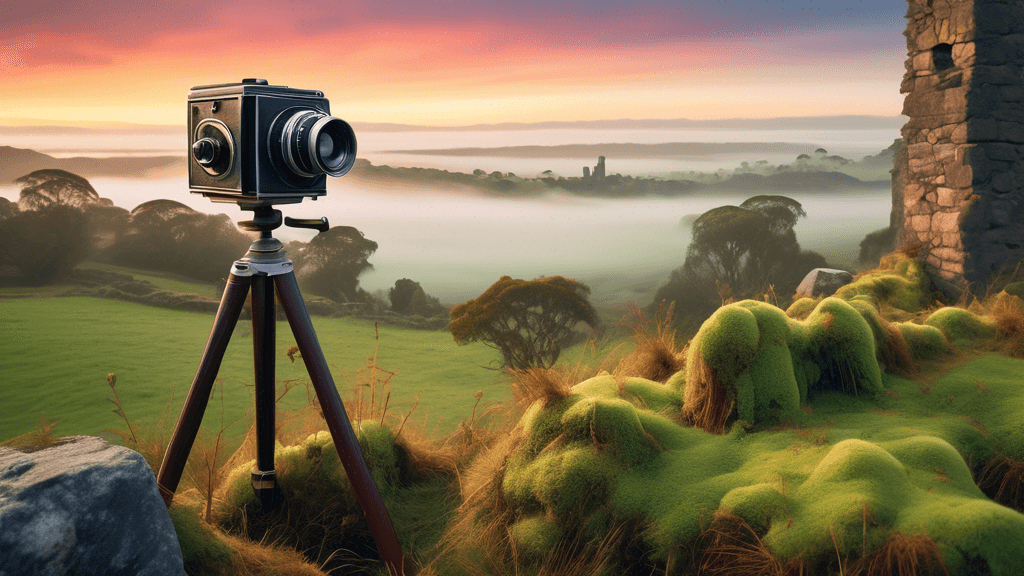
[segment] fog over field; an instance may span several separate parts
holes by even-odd
[[[281,208],[285,215],[295,217],[327,216],[332,226],[354,226],[380,246],[370,260],[375,269],[359,277],[361,286],[370,291],[391,288],[399,278],[412,278],[447,305],[473,299],[502,275],[528,279],[544,275],[562,275],[590,283],[594,304],[648,303],[654,292],[684,260],[690,235],[679,219],[722,205],[737,204],[758,193],[782,194],[800,201],[808,214],[795,227],[802,248],[819,251],[835,266],[855,267],[858,245],[867,233],[887,226],[891,202],[888,189],[811,193],[786,191],[700,194],[672,198],[616,199],[585,198],[557,193],[530,199],[495,198],[452,188],[360,182],[346,177],[329,180],[327,197]],[[711,129],[674,130],[625,128],[579,129],[555,128],[530,130],[422,130],[402,132],[358,132],[359,156],[379,165],[428,167],[468,173],[478,169],[535,177],[545,170],[577,178],[596,158],[452,156],[440,150],[452,148],[540,145],[555,146],[609,142],[652,144],[669,142],[766,143],[801,143],[809,154],[819,147],[854,161],[880,152],[900,134],[890,129],[763,130]],[[22,134],[8,132],[0,136],[0,144],[37,150],[57,157],[185,154],[185,136],[168,130],[146,136],[116,133]],[[250,217],[233,204],[219,204],[188,192],[186,174],[151,179],[94,177],[89,180],[100,195],[129,210],[146,201],[166,197],[206,213],[225,213],[236,221]],[[774,165],[793,162],[794,152],[754,154],[738,143],[735,151],[697,154],[687,157],[607,157],[607,173],[640,176],[691,170],[709,172],[763,159]],[[282,240],[310,240],[314,231],[283,228],[276,233]],[[0,185],[0,195],[16,201],[20,188]],[[437,154],[402,154],[387,151],[396,150],[439,150]]]
[[[679,219],[722,205],[738,204],[754,194],[653,198],[634,200],[599,199],[553,194],[537,199],[512,200],[436,190],[359,187],[343,178],[329,181],[327,197],[281,208],[285,215],[295,217],[327,217],[332,226],[353,225],[380,246],[370,261],[376,268],[360,277],[360,284],[369,291],[391,288],[397,279],[410,278],[421,283],[425,290],[450,305],[474,298],[502,275],[528,279],[543,275],[564,275],[592,284],[594,302],[623,303],[632,298],[645,305],[654,289],[666,281],[671,270],[682,264],[690,235]],[[860,240],[869,232],[887,226],[891,200],[888,192],[871,191],[824,194],[787,194],[802,203],[808,215],[795,228],[802,248],[818,250],[835,265],[853,265]],[[90,181],[100,195],[129,210],[146,201],[161,198],[176,200],[205,213],[225,213],[236,221],[252,217],[232,204],[218,204],[187,191],[187,177],[169,179],[143,180],[95,178]],[[285,227],[276,231],[279,239],[308,241],[316,232]],[[16,201],[19,187],[0,187],[0,195]]]

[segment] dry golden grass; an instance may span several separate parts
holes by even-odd
[[[666,309],[663,304],[656,313],[654,319],[648,319],[640,309],[631,303],[628,306],[630,319],[625,319],[619,324],[631,330],[636,341],[636,347],[634,351],[620,360],[612,373],[618,380],[627,377],[638,377],[663,383],[685,366],[685,348],[678,351],[675,333],[671,326],[674,302]]]
[[[891,533],[881,547],[873,553],[862,557],[850,565],[845,573],[851,576],[912,576],[921,574],[934,575],[944,574],[949,576],[940,552],[935,543],[927,535],[910,535],[899,533]]]
[[[735,406],[735,402],[718,379],[714,369],[705,361],[698,348],[692,365],[687,367],[687,384],[684,394],[684,405],[681,415],[684,422],[713,434],[722,434],[725,430],[725,425]]]
[[[984,466],[978,475],[975,483],[995,500],[1018,511],[1024,512],[1024,463],[1003,454],[999,454]]]
[[[786,571],[782,563],[770,552],[750,526],[741,517],[716,512],[709,527],[704,531],[702,538],[706,546],[700,559],[698,573],[707,576],[727,576],[745,574],[764,576],[784,576]]]

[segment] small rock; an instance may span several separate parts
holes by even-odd
[[[853,281],[853,275],[849,272],[843,270],[823,268],[816,268],[807,274],[798,287],[796,291],[798,296],[803,296],[816,297],[820,295],[829,296],[833,294],[841,287]]]

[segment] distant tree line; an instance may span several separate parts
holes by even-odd
[[[0,279],[39,285],[64,279],[86,258],[128,267],[176,273],[189,278],[214,283],[226,278],[234,261],[243,256],[254,238],[241,231],[226,214],[207,215],[174,200],[158,199],[146,202],[129,211],[101,198],[86,179],[66,171],[50,169],[36,171],[14,180],[23,187],[17,204],[0,197]],[[370,308],[393,309],[396,313],[429,317],[447,316],[448,309],[427,295],[419,284],[409,279],[400,279],[390,293],[390,304],[378,301],[359,286],[358,276],[374,268],[368,259],[379,247],[354,227],[337,226],[315,236],[310,242],[290,242],[286,248],[295,265],[295,274],[304,293],[328,298],[342,304],[363,304]]]

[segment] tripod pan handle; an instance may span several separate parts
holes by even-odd
[[[322,217],[318,219],[296,219],[289,217],[285,217],[284,220],[285,225],[289,227],[314,229],[320,232],[326,232],[330,227],[326,217]]]

